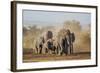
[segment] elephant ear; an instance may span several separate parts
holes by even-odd
[[[53,35],[52,31],[47,31],[46,36],[47,40],[50,39],[54,38],[53,37]]]

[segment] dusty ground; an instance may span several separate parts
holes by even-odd
[[[23,55],[23,61],[24,63],[33,62],[38,62],[49,61],[53,61],[66,60],[76,60],[89,59],[91,58],[90,53],[91,52],[85,52],[81,53],[76,53],[69,55],[65,56],[67,55],[58,56],[58,55],[51,54],[53,55],[47,54],[43,55],[45,54],[27,54]]]

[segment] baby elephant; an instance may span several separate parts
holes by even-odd
[[[44,43],[43,48],[43,53],[46,54],[47,53],[52,54],[54,50],[53,41],[52,39],[49,39]]]

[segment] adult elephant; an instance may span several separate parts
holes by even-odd
[[[52,50],[53,48],[53,43],[52,39],[53,35],[52,31],[48,30],[50,31],[48,31],[44,34],[40,36],[43,36],[41,37],[36,40],[36,45],[35,43],[36,48],[36,52],[40,54],[45,53],[49,52],[48,51],[48,50]]]
[[[69,40],[65,37],[62,37],[60,40],[60,49],[61,47],[60,51],[60,55],[64,54],[67,55],[68,53],[68,47],[69,45],[67,41]]]
[[[69,43],[69,47],[70,51],[69,53],[71,54],[75,53],[73,51],[73,44],[75,41],[75,34],[74,33],[70,33],[69,36],[69,41],[68,39]]]
[[[70,30],[63,29],[63,31],[62,29],[60,33],[62,33],[59,41],[60,47],[60,54],[59,52],[60,55],[64,54],[67,55],[68,54],[70,49],[69,50],[70,41],[70,37],[69,36]]]
[[[67,40],[66,40],[68,44],[68,52],[69,54],[73,54],[73,44],[75,40],[75,34],[70,32],[69,28],[68,30],[67,28],[66,33],[65,35]]]
[[[44,37],[39,37],[36,41],[35,47],[36,49],[36,53],[38,54],[42,54],[43,46],[45,42],[45,41]]]

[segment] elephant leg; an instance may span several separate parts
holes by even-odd
[[[59,46],[57,46],[57,54],[59,55],[61,51],[61,47]]]
[[[60,44],[57,48],[57,54],[60,55],[61,51],[61,49]]]
[[[61,56],[64,52],[64,47],[62,47],[60,53]]]
[[[60,45],[58,48],[58,55],[59,55],[63,54],[61,53],[62,51]]]
[[[43,48],[42,51],[43,54],[45,54],[45,48]]]
[[[56,54],[58,54],[59,53],[58,46],[56,49]]]
[[[49,50],[49,54],[52,54],[51,50]]]
[[[46,54],[47,53],[47,49],[45,48],[43,48],[43,53]]]
[[[50,48],[50,54],[54,54],[54,50],[51,50]]]
[[[71,44],[69,48],[70,49],[70,53],[68,54],[71,54]]]
[[[68,55],[68,49],[67,47],[64,51],[65,55]]]
[[[57,53],[57,49],[54,45],[53,50],[53,54],[56,54]]]
[[[54,54],[57,54],[57,48],[55,46],[54,50]]]
[[[71,54],[73,54],[73,43],[71,46]]]
[[[39,47],[39,49],[38,53],[41,54],[41,47]]]
[[[40,48],[39,54],[43,53],[42,52],[42,48]]]
[[[53,54],[53,50],[49,48],[48,49],[48,54]]]
[[[62,56],[64,52],[65,51],[61,51],[60,54]]]
[[[66,48],[66,55],[68,55],[68,45]]]
[[[42,45],[40,45],[39,48],[39,54],[42,54]]]
[[[70,53],[71,55],[73,52],[73,47],[72,43],[69,47]]]
[[[48,53],[48,49],[46,47],[45,49],[45,53]]]
[[[62,55],[63,53],[63,48],[61,48],[59,52],[59,55]]]
[[[48,49],[44,47],[42,50],[43,54],[44,54],[48,53]]]
[[[36,49],[38,55],[39,52],[39,48]]]
[[[36,45],[36,52],[38,55],[38,47]]]

